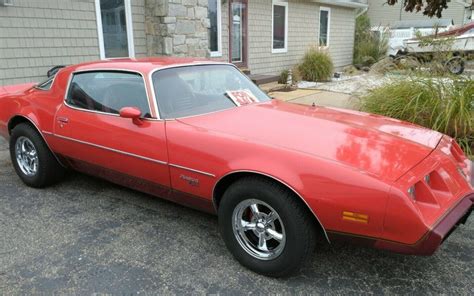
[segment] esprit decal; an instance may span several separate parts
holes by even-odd
[[[194,186],[195,187],[199,186],[199,180],[195,178],[193,178],[189,176],[184,175],[180,175],[180,179],[181,179],[187,182],[190,186]]]

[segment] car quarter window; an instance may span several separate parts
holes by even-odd
[[[233,66],[223,64],[221,65],[207,65],[187,66],[158,70],[153,74],[152,79],[161,118],[164,119],[171,119],[208,113],[222,110],[237,107],[237,103],[234,94],[239,97],[239,92],[247,94],[251,97],[253,102],[263,102],[271,99],[249,79]]]
[[[50,90],[54,80],[54,76],[52,77],[50,77],[46,80],[36,85],[36,88],[45,91]]]
[[[149,118],[151,117],[150,109],[145,84],[142,76],[139,73],[107,71],[97,71],[93,72],[75,73],[70,84],[66,100],[67,104],[73,107],[88,110],[113,114],[119,114],[120,109],[127,107],[135,107],[140,109],[142,113],[142,117]]]

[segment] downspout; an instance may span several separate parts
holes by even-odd
[[[356,18],[367,12],[369,7],[368,6],[364,8],[362,8],[360,12],[356,14]]]

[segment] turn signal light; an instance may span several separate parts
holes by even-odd
[[[356,213],[352,212],[344,211],[342,216],[343,220],[358,222],[364,223],[367,224],[369,216],[365,214]]]

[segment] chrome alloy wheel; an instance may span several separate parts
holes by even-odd
[[[15,146],[15,154],[17,163],[19,167],[23,174],[30,177],[36,175],[38,171],[39,164],[39,160],[38,155],[36,148],[30,139],[22,136],[17,139]]]
[[[235,208],[232,215],[233,227],[233,232],[235,237],[243,249],[250,255],[261,260],[271,260],[276,258],[281,254],[284,249],[286,241],[285,228],[282,220],[276,211],[265,202],[255,199],[248,199],[239,203]]]

